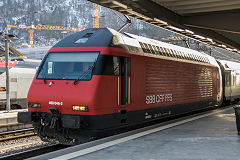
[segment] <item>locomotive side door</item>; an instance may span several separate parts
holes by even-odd
[[[123,58],[122,56],[121,61],[121,105],[126,105],[130,104],[130,58],[125,58],[125,57]]]
[[[118,103],[117,101],[120,111],[121,109],[121,123],[126,123],[127,118],[126,116],[127,110],[126,106],[130,104],[130,79],[131,65],[130,61],[131,59],[127,57],[113,57],[114,70],[114,74],[117,75],[118,75],[117,90],[118,94]]]

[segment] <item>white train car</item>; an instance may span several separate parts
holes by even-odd
[[[232,101],[238,102],[240,99],[240,64],[239,62],[235,62],[224,60],[216,60],[218,61],[221,68],[222,73],[223,77],[223,84],[225,84],[223,90],[224,99],[227,103],[234,102]]]
[[[40,65],[40,61],[19,61],[17,65],[11,68],[10,68],[9,72],[10,90],[10,97],[11,109],[18,109],[27,108],[27,94],[32,81],[36,72],[36,67]],[[6,75],[5,68],[0,68],[2,69],[0,75],[0,104],[0,108],[5,109],[6,103]]]

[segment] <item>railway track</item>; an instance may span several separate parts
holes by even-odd
[[[5,132],[0,133],[0,142],[2,142],[16,139],[28,137],[33,136],[37,135],[36,134],[34,131],[34,128],[26,128],[28,129],[23,129],[11,131]]]

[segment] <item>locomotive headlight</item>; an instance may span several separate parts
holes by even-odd
[[[74,111],[89,111],[88,108],[88,106],[74,106],[72,107]]]
[[[41,108],[41,104],[37,103],[28,102],[28,107],[33,108]]]

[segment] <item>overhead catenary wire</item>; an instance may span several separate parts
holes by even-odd
[[[240,60],[233,59],[233,58],[227,55],[222,53],[215,48],[212,49],[217,52],[221,55],[225,57],[226,57],[227,60],[235,61],[236,62],[240,62]]]

